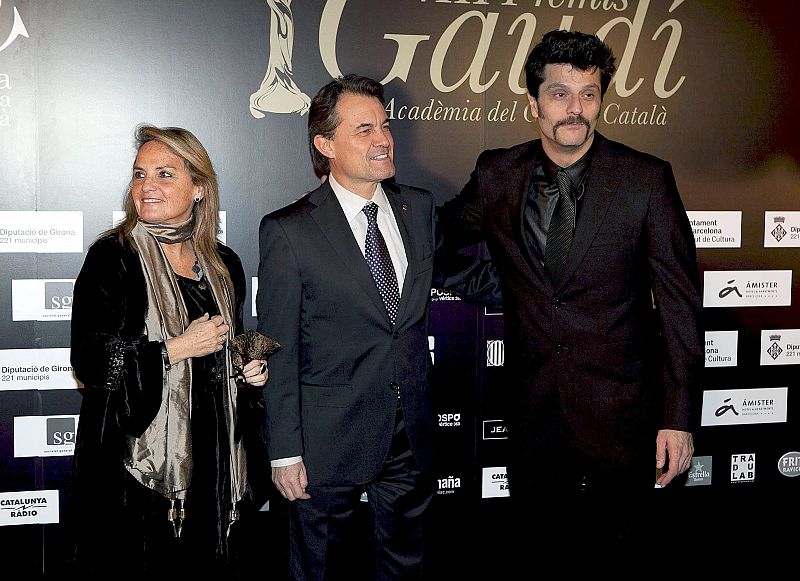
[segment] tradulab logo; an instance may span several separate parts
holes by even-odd
[[[761,337],[761,348],[760,365],[795,365],[800,364],[800,329],[778,329],[776,330],[762,330]]]
[[[784,476],[791,477],[800,476],[800,452],[792,451],[784,454],[778,461],[777,467],[779,472]]]
[[[704,288],[703,307],[731,307],[786,306],[791,305],[792,275],[792,270],[758,270],[754,271],[704,271]]]
[[[12,321],[62,321],[71,319],[74,279],[13,279],[12,284]]]
[[[497,440],[501,439],[504,440],[508,438],[507,427],[504,420],[501,419],[483,420],[483,440]]]
[[[447,428],[452,427],[459,427],[461,424],[461,413],[443,413],[438,415],[438,423],[439,427]]]
[[[694,456],[692,460],[685,486],[694,486],[711,485],[712,481],[712,456]]]
[[[482,470],[482,480],[481,493],[483,498],[509,497],[510,493],[506,467],[484,467]]]
[[[457,490],[461,488],[461,478],[451,475],[437,480],[437,494],[444,495],[454,494]]]
[[[749,453],[747,454],[733,454],[731,457],[731,483],[737,483],[754,482],[756,473],[755,462],[755,453]]]
[[[788,387],[772,388],[704,391],[701,418],[701,426],[772,423],[786,422]]]
[[[0,492],[0,526],[31,524],[50,524],[59,522],[59,490],[37,490],[35,491]]]
[[[14,418],[14,457],[68,456],[73,455],[78,422],[78,415],[63,415],[61,416],[20,416]]]
[[[487,340],[486,344],[487,346],[487,367],[499,366],[503,366],[504,362],[504,345],[503,340]]]

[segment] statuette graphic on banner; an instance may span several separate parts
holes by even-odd
[[[266,0],[270,10],[270,37],[268,62],[264,78],[259,89],[250,96],[250,112],[254,118],[263,118],[265,112],[278,113],[298,113],[304,116],[310,105],[310,99],[293,81],[292,56],[294,33],[294,24],[290,5],[292,0]]]
[[[0,46],[0,53],[14,42],[19,36],[29,38],[29,34],[21,17],[15,5],[13,9],[14,18],[12,27],[10,33]],[[0,6],[2,6],[2,0],[0,0]]]

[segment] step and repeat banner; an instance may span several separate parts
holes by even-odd
[[[90,242],[118,219],[134,156],[133,129],[139,123],[186,127],[203,141],[220,176],[222,240],[240,255],[248,275],[250,299],[256,292],[259,218],[316,187],[306,137],[309,98],[332,77],[354,71],[384,83],[394,139],[398,181],[430,189],[441,204],[460,191],[482,149],[514,145],[537,136],[527,103],[523,66],[530,48],[551,28],[594,32],[613,46],[619,68],[606,96],[598,128],[604,135],[671,161],[695,234],[703,283],[706,363],[695,457],[680,495],[699,506],[695,526],[712,527],[717,516],[700,508],[717,498],[746,535],[748,518],[762,512],[779,513],[800,484],[800,386],[800,317],[797,268],[800,251],[800,118],[794,111],[800,91],[795,5],[791,0],[228,0],[0,0],[0,543],[0,570],[13,562],[34,572],[58,570],[65,556],[64,519],[69,502],[72,453],[81,397],[68,360],[72,287]],[[436,516],[442,539],[503,539],[505,531],[507,437],[501,402],[505,386],[502,312],[464,302],[433,288],[429,349],[433,360],[438,419]],[[245,324],[256,327],[254,307]],[[102,507],[78,507],[90,513]]]

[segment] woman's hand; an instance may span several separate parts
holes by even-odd
[[[257,387],[261,387],[265,385],[267,381],[269,373],[266,360],[255,359],[249,362],[243,369],[243,376],[246,383]]]
[[[166,341],[170,362],[174,364],[192,357],[199,357],[220,351],[225,346],[227,333],[230,328],[221,315],[210,317],[207,313],[192,321],[182,334]]]

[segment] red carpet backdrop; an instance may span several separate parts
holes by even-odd
[[[66,560],[65,514],[70,507],[71,460],[81,397],[68,360],[72,286],[90,242],[117,219],[134,155],[132,130],[139,122],[184,127],[195,133],[207,148],[220,176],[222,240],[241,256],[248,275],[249,302],[256,291],[257,226],[262,215],[292,201],[316,185],[305,137],[309,99],[333,76],[354,71],[383,81],[394,138],[398,181],[431,189],[441,204],[459,192],[482,149],[507,146],[537,137],[527,104],[523,66],[529,50],[549,29],[560,28],[596,33],[613,47],[620,67],[607,94],[598,128],[604,135],[669,160],[695,231],[702,277],[707,357],[695,454],[686,484],[666,493],[692,506],[694,516],[686,525],[700,552],[705,538],[717,534],[745,543],[787,524],[783,517],[800,489],[800,317],[798,279],[800,247],[800,118],[794,110],[800,91],[795,2],[788,0],[141,0],[1,0],[0,9],[0,570],[57,577]],[[457,563],[479,563],[499,573],[507,528],[506,433],[501,408],[503,391],[514,382],[504,375],[503,316],[434,289],[429,340],[438,409],[436,531],[430,551],[438,572],[458,572]],[[266,506],[264,545],[279,554],[284,532],[275,507]],[[102,509],[102,494],[96,506],[77,507],[88,515]],[[255,311],[249,311],[245,323],[255,328]]]

